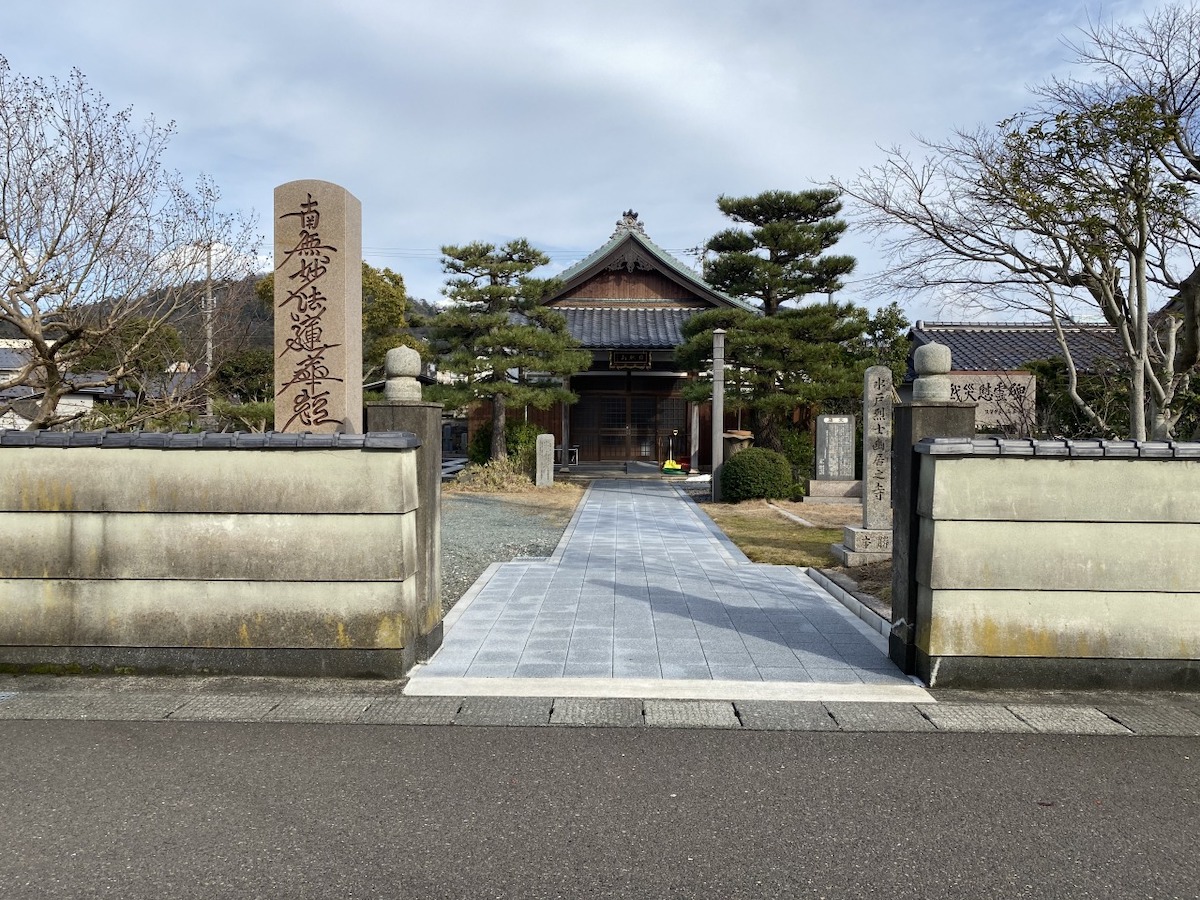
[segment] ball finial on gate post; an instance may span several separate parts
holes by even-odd
[[[384,389],[385,399],[393,402],[414,401],[419,402],[422,398],[421,384],[416,380],[421,370],[421,355],[412,347],[402,346],[388,351],[385,358],[385,370],[386,380]]]
[[[914,369],[917,375],[912,388],[912,402],[947,402],[951,400],[951,385],[948,375],[952,367],[951,351],[949,347],[938,343],[928,343],[915,349],[913,356]]]

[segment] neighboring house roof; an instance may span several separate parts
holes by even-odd
[[[660,347],[674,347],[683,343],[683,328],[685,321],[705,310],[693,308],[562,308],[557,310],[566,319],[569,332],[586,348],[627,348],[646,349]]]
[[[699,274],[650,240],[635,211],[625,212],[611,237],[603,246],[559,275],[562,286],[544,302],[566,317],[569,332],[586,348],[672,349],[683,342],[683,324],[695,314],[715,308],[736,308],[756,313],[755,307],[712,288]]]
[[[0,347],[0,372],[14,372],[19,370],[25,365],[29,358],[28,351],[9,347]]]
[[[944,323],[918,321],[909,334],[913,349],[928,343],[934,342],[950,347],[953,371],[1014,371],[1033,361],[1061,357],[1061,351],[1052,325],[1025,323]],[[1105,324],[1064,327],[1066,342],[1077,367],[1081,370],[1094,369],[1099,361],[1115,357],[1118,350],[1114,328]],[[914,378],[910,354],[910,363],[906,381]]]

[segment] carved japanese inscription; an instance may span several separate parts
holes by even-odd
[[[835,416],[825,415],[818,417],[816,435],[816,469],[815,476],[816,480],[854,480],[855,468],[854,453],[856,428],[854,416]]]
[[[275,332],[275,430],[283,432],[362,432],[361,239],[361,203],[339,185],[317,180],[300,180],[275,188],[274,276]]]
[[[893,398],[892,372],[887,366],[873,366],[866,371],[864,380],[863,433],[863,527],[869,529],[890,529],[892,525],[891,496],[891,482]]]

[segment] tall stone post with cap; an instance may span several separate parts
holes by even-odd
[[[889,641],[889,656],[908,675],[916,671],[916,630],[918,594],[916,578],[918,528],[917,504],[919,488],[920,457],[913,449],[922,439],[929,437],[972,438],[975,431],[975,403],[951,402],[949,374],[952,364],[950,348],[932,342],[914,350],[914,366],[917,374],[910,402],[897,404],[894,410],[892,452],[893,552],[892,585],[892,623]]]
[[[712,420],[711,424],[712,436],[711,493],[712,501],[717,502],[723,498],[720,484],[721,470],[724,460],[724,388],[725,342],[726,330],[716,328],[713,333],[712,364],[713,389],[712,394]]]
[[[385,358],[385,401],[367,403],[366,408],[367,431],[409,432],[415,434],[422,444],[418,452],[418,475],[417,546],[424,550],[417,577],[417,589],[425,616],[418,624],[417,656],[426,657],[440,646],[442,637],[441,600],[442,589],[440,539],[441,483],[441,404],[423,402],[421,385],[417,379],[422,366],[419,352],[409,347],[399,347],[388,351]]]

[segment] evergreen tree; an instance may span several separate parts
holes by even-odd
[[[588,368],[591,358],[568,333],[564,317],[540,304],[558,283],[530,276],[532,272],[550,261],[524,239],[516,239],[500,247],[484,242],[442,247],[444,272],[450,276],[443,292],[453,305],[433,319],[431,328],[435,346],[441,353],[441,370],[462,376],[463,380],[450,391],[447,401],[490,400],[492,404],[492,460],[506,459],[505,426],[506,407],[530,405],[543,410],[557,401],[572,403],[578,398],[562,386],[562,378]]]
[[[363,381],[372,381],[383,376],[386,352],[400,346],[408,346],[420,351],[424,349],[423,343],[411,334],[407,314],[412,299],[408,297],[402,275],[386,267],[377,269],[364,262],[362,269]]]
[[[846,223],[836,217],[842,206],[838,190],[814,189],[801,192],[768,191],[752,197],[733,198],[721,195],[717,202],[722,213],[750,229],[728,228],[710,239],[704,249],[715,256],[704,260],[703,275],[710,285],[734,297],[760,302],[764,316],[775,316],[785,303],[801,301],[811,293],[831,294],[842,286],[840,278],[854,270],[855,260],[851,256],[826,255],[845,231]]]
[[[726,329],[726,409],[750,411],[757,445],[782,452],[781,424],[796,407],[818,406],[831,412],[855,414],[861,407],[864,370],[871,365],[891,365],[901,378],[907,323],[894,303],[873,315],[857,305],[820,303],[782,311],[770,318],[738,309],[717,309],[694,316],[684,326],[685,343],[676,350],[680,366],[699,372],[710,367],[713,329]],[[711,397],[711,380],[699,380],[683,390],[686,398],[699,403]]]

